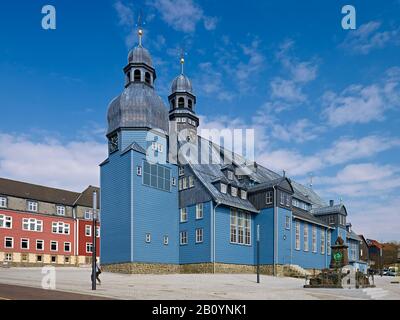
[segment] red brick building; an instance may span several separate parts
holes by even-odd
[[[38,265],[45,264],[74,265],[87,264],[91,262],[93,244],[92,231],[92,213],[93,191],[99,192],[98,188],[90,186],[81,193],[74,192],[0,178],[0,262],[15,265]],[[100,226],[98,222],[96,235],[97,257],[100,250]]]

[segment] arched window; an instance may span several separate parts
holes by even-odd
[[[171,102],[171,108],[175,108],[175,99],[172,99]]]
[[[145,75],[145,81],[147,84],[151,84],[151,76],[149,72],[146,72]]]
[[[185,104],[184,98],[182,97],[178,99],[178,108],[184,108]]]
[[[134,75],[134,82],[140,82],[141,80],[141,74],[140,70],[135,70]]]
[[[193,105],[193,103],[191,99],[188,100],[188,105],[189,109],[192,109]]]

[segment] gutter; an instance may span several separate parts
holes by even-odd
[[[273,186],[274,192],[274,247],[273,266],[273,275],[275,276],[277,275],[276,268],[278,253],[278,237],[277,210],[277,193],[276,186]]]

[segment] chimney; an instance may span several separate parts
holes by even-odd
[[[334,206],[334,200],[330,200],[329,203],[331,208],[332,207]]]

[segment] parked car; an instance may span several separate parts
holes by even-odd
[[[388,270],[386,274],[388,276],[396,276],[396,272],[392,270]]]

